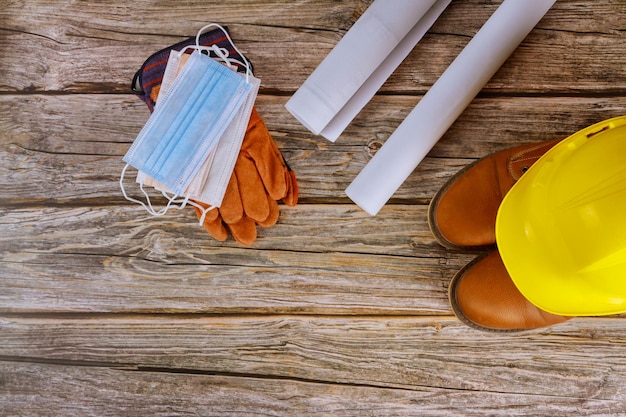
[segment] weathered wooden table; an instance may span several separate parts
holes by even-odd
[[[424,39],[335,144],[311,134],[283,108],[286,101],[369,5],[369,1],[300,0],[214,1],[4,1],[0,13],[0,416],[330,415],[476,415],[557,416],[626,415],[626,316],[579,318],[551,328],[520,334],[490,334],[468,328],[453,316],[446,296],[450,277],[477,254],[441,249],[430,234],[426,220],[427,203],[448,177],[473,160],[513,145],[563,137],[595,122],[626,113],[626,1],[559,0],[379,214],[371,218],[345,197],[345,188],[500,3],[494,0],[454,0]],[[295,208],[282,206],[278,225],[260,231],[256,244],[244,248],[232,240],[217,242],[196,224],[194,212],[187,208],[156,219],[122,198],[118,185],[122,157],[148,117],[147,107],[128,90],[132,75],[152,52],[188,37],[209,21],[228,25],[235,41],[251,60],[262,83],[257,108],[299,179],[301,200]]]

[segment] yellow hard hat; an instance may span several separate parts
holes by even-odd
[[[561,141],[537,161],[508,192],[500,206],[496,221],[496,240],[504,265],[521,293],[531,302],[540,308],[554,314],[575,316],[616,314],[626,312],[626,115],[603,121],[586,128]]]

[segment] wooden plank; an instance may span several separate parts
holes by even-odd
[[[207,265],[224,265],[241,247],[230,239],[223,243],[210,239],[204,229],[198,225],[196,215],[192,208],[173,210],[162,217],[153,217],[140,207],[94,206],[95,207],[0,208],[0,223],[4,232],[0,235],[0,245],[7,254],[29,251],[49,255],[68,253],[116,256],[141,257],[163,264],[201,263]],[[255,251],[292,251],[297,252],[378,255],[424,258],[444,258],[447,251],[436,243],[427,225],[425,205],[395,205],[385,208],[378,216],[372,217],[349,205],[319,205],[307,204],[294,207],[280,206],[282,210],[277,224],[269,229],[258,228],[259,238],[251,248]],[[278,259],[262,259],[261,253],[248,260],[242,257],[236,265],[262,266],[279,265]],[[232,254],[220,253],[220,248]],[[313,260],[308,266],[317,267]]]
[[[626,415],[625,315],[601,318],[577,318],[552,328],[517,334],[491,334],[470,329],[451,315],[446,292],[450,277],[476,254],[446,251],[433,240],[426,223],[426,203],[451,175],[474,159],[513,145],[567,136],[588,124],[626,113],[624,54],[626,0],[562,0],[557,2],[379,215],[370,217],[348,201],[342,192],[501,1],[497,0],[455,0],[429,33],[335,144],[310,134],[284,108],[285,102],[369,5],[371,0],[234,1],[174,2],[63,2],[59,0],[8,1],[0,9],[0,374],[0,415],[359,415],[526,415],[573,416]],[[190,209],[154,219],[122,198],[117,184],[122,156],[149,115],[145,106],[127,91],[131,77],[150,53],[192,34],[209,19],[228,25],[239,46],[254,63],[263,88],[256,105],[299,178],[302,202],[295,208],[283,207],[279,224],[263,231],[252,248],[213,241],[195,222]]]
[[[330,0],[300,1],[291,5],[279,0],[256,2],[224,2],[216,1],[182,5],[172,0],[149,5],[139,2],[118,1],[87,7],[78,3],[44,0],[27,2],[10,1],[0,12],[0,49],[2,53],[0,91],[22,91],[125,92],[134,73],[151,53],[194,34],[198,29],[211,20],[228,25],[239,46],[254,63],[264,89],[287,92],[295,91],[365,10],[369,3],[362,0],[338,2]],[[622,48],[624,41],[623,22],[626,18],[626,2],[622,0],[605,1],[590,8],[588,0],[558,1],[484,90],[492,93],[533,92],[623,92],[626,76],[623,70]],[[431,31],[384,87],[384,91],[425,92],[497,7],[499,0],[455,0]]]
[[[626,361],[620,351],[626,342],[626,331],[622,319],[600,318],[577,319],[548,329],[520,334],[479,333],[453,319],[439,318],[309,317],[279,316],[275,317],[116,316],[38,318],[4,317],[0,319],[0,354],[4,360],[16,360],[116,367],[191,373],[226,374],[274,379],[306,380],[327,383],[415,390],[451,390],[477,394],[535,396],[538,403],[568,399],[584,407],[599,403],[612,406],[612,411],[626,411]]]
[[[121,158],[147,119],[149,114],[143,103],[133,95],[1,95],[0,104],[0,204],[79,203],[98,204],[123,202],[118,182],[122,166]],[[483,98],[475,100],[394,196],[394,202],[427,202],[449,177],[472,160],[511,146],[566,136],[592,123],[626,113],[626,96],[607,98],[547,98],[531,97]],[[348,202],[343,192],[375,152],[416,104],[417,98],[403,96],[377,97],[364,110],[335,144],[307,132],[284,108],[287,97],[260,96],[257,106],[282,151],[297,175],[303,201]],[[132,188],[132,178],[127,185]]]
[[[38,417],[68,415],[158,416],[187,415],[217,416],[268,415],[317,416],[321,415],[366,417],[427,415],[432,416],[466,415],[517,416],[537,416],[544,415],[554,417],[617,415],[626,411],[623,404],[617,401],[594,398],[578,398],[567,396],[527,395],[420,387],[411,390],[323,383],[280,379],[206,375],[191,373],[138,372],[100,367],[82,367],[27,363],[0,362],[0,413],[5,416]]]
[[[260,313],[301,312],[307,314],[450,314],[446,291],[447,281],[475,255],[447,252],[436,244],[427,226],[425,206],[396,206],[387,208],[374,218],[352,206],[304,205],[293,208],[284,208],[278,224],[271,228],[259,230],[259,238],[251,248],[243,248],[231,240],[224,243],[213,240],[196,222],[191,210],[151,219],[142,209],[125,207],[98,207],[26,209],[0,209],[0,245],[2,249],[0,310],[13,312],[80,311],[122,312],[126,311],[163,312]]]

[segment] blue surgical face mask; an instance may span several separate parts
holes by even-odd
[[[244,78],[199,51],[195,51],[158,105],[122,160],[165,186],[179,196],[184,195],[186,189],[248,96],[252,85]]]
[[[244,103],[238,111],[213,150],[206,159],[186,190],[184,196],[189,204],[194,205],[205,213],[216,207],[220,207],[240,149],[261,81],[250,74],[246,74],[245,78],[252,85],[251,90],[245,99]],[[188,55],[172,50],[167,64],[155,106],[158,107],[162,97],[168,92],[176,77],[184,67]],[[151,186],[164,193],[165,196],[171,196],[173,192],[142,172],[138,171],[136,182],[142,186]],[[194,201],[204,203],[208,208],[194,204]],[[223,58],[228,65],[229,58],[225,55]],[[175,199],[176,203],[185,201]],[[203,223],[202,216],[199,223]]]
[[[193,199],[214,207],[220,207],[223,199],[239,153],[241,148],[260,83],[260,79],[250,76],[249,80],[253,89],[223,134],[213,152],[214,156],[209,164],[203,165],[204,171],[198,175],[198,181],[193,181],[187,192]]]

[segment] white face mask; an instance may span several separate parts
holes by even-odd
[[[187,191],[191,198],[214,207],[219,207],[223,199],[239,153],[241,148],[252,110],[260,84],[260,80],[251,76],[249,78],[252,88],[248,96],[220,139],[212,156],[202,168],[196,177],[197,181],[193,181]]]
[[[253,76],[249,72],[242,76],[251,87],[242,104],[220,138],[216,146],[210,153],[182,195],[184,199],[176,199],[181,196],[171,197],[167,194],[173,194],[169,188],[140,171],[137,176],[137,181],[145,195],[148,206],[140,202],[152,215],[163,215],[173,203],[182,203],[176,208],[182,208],[187,202],[201,209],[204,213],[200,220],[201,224],[207,212],[212,209],[221,205],[225,193],[237,159],[261,81]],[[190,56],[182,51],[171,51],[161,85],[155,109],[158,108],[159,98],[164,97],[178,75],[185,65]],[[168,205],[158,213],[152,208],[148,194],[143,189],[144,185],[152,186],[163,193],[169,201]],[[230,64],[226,51],[212,46],[210,49],[223,59],[226,63]],[[209,206],[206,210],[190,201],[191,199],[201,202]],[[246,67],[250,68],[246,61]]]

